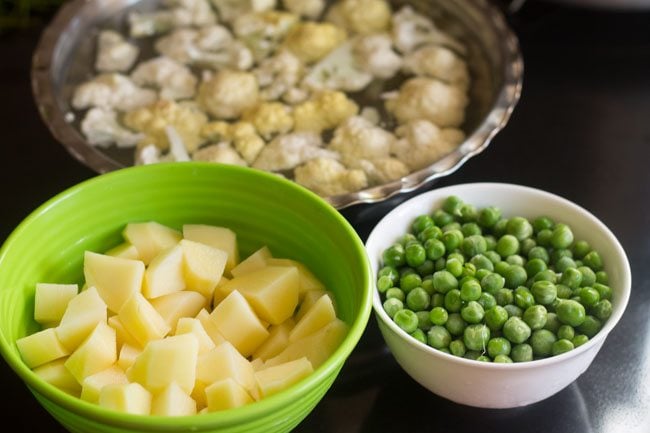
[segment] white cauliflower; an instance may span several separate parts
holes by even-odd
[[[388,2],[384,0],[340,0],[331,7],[326,16],[326,19],[347,30],[352,33],[361,34],[367,34],[386,31],[390,28],[392,10]]]
[[[359,109],[358,105],[343,92],[325,90],[327,91],[318,92],[311,96],[310,99],[295,106],[293,110],[294,122],[294,131],[309,131],[319,133],[336,127],[348,118],[357,114]]]
[[[284,46],[288,49],[303,62],[309,64],[316,62],[325,57],[340,45],[347,39],[347,34],[343,29],[330,23],[322,22],[305,21],[299,23],[291,28],[284,41]]]
[[[222,21],[231,22],[240,16],[248,13],[268,11],[274,9],[276,5],[276,0],[211,0],[213,5],[215,6],[220,16]]]
[[[120,33],[110,30],[104,30],[99,33],[97,43],[97,54],[95,64],[95,68],[101,72],[123,72],[129,70],[133,65],[139,54],[139,49],[136,45],[129,43]]]
[[[339,153],[344,164],[350,166],[354,166],[357,161],[365,159],[369,160],[389,157],[391,148],[395,139],[394,135],[382,128],[374,125],[363,117],[355,116],[348,119],[340,126],[335,130],[334,135],[327,148]]]
[[[137,38],[157,35],[168,31],[174,28],[187,27],[201,27],[211,25],[216,22],[216,16],[207,0],[171,0],[165,3],[169,8],[164,10],[160,10],[153,12],[131,12],[127,18],[131,37]]]
[[[430,18],[416,12],[409,6],[403,6],[392,18],[392,29],[393,41],[396,47],[403,53],[408,53],[420,46],[426,44],[430,44],[443,45],[449,47],[462,54],[466,52],[465,46],[461,43],[446,33],[437,28],[433,21]]]
[[[260,96],[262,100],[270,101],[279,99],[296,86],[302,77],[304,71],[304,67],[301,61],[287,50],[282,50],[273,56],[265,59],[260,63],[259,67],[253,70],[258,82],[260,89]]]
[[[367,86],[372,80],[373,76],[362,68],[357,56],[354,55],[352,41],[347,41],[334,50],[319,62],[313,66],[304,78],[302,82],[302,86],[314,90],[321,90],[326,89],[353,92],[361,90]]]
[[[201,107],[213,116],[219,119],[232,119],[237,118],[246,110],[253,107],[257,104],[259,96],[259,91],[257,81],[254,75],[250,73],[230,70],[221,70],[210,79],[202,83],[199,89],[198,101]]]
[[[390,95],[385,104],[386,109],[394,115],[399,123],[405,123],[411,120],[424,119],[431,121],[441,127],[459,127],[465,119],[465,108],[469,101],[464,89],[450,85],[435,79],[423,77],[417,77],[407,80],[395,95]]]
[[[254,126],[261,136],[267,139],[279,134],[286,134],[293,128],[294,120],[288,107],[280,102],[263,102],[248,110],[243,113],[242,120],[246,122],[250,122]]]
[[[358,162],[357,167],[361,169],[365,172],[369,182],[372,185],[378,185],[383,184],[402,178],[410,173],[409,167],[402,161],[394,157],[385,157],[368,160],[365,159]]]
[[[388,79],[393,77],[400,69],[402,65],[402,58],[392,48],[392,38],[386,33],[379,33],[370,35],[362,36],[355,39],[353,51],[357,61],[363,70],[375,77],[383,79]]]
[[[253,66],[253,56],[249,49],[240,42],[234,39],[231,33],[226,27],[219,25],[214,25],[198,29],[178,29],[168,35],[156,40],[155,49],[162,54],[179,62],[217,69],[228,68],[242,70],[247,70]]]
[[[466,62],[453,51],[443,46],[435,45],[425,45],[408,54],[404,57],[403,66],[404,71],[420,76],[428,76],[463,88],[467,88],[470,80],[468,69]]]
[[[237,38],[245,44],[252,52],[255,59],[260,61],[272,55],[292,27],[299,21],[299,17],[291,12],[275,11],[270,11],[254,13],[250,13],[239,16],[233,23],[233,31]]]
[[[178,15],[174,27],[187,26],[201,27],[211,25],[217,23],[217,18],[208,0],[166,0],[165,5]]]
[[[374,107],[366,106],[361,109],[359,115],[374,125],[379,125],[381,121],[381,115],[378,109]]]
[[[334,158],[338,156],[335,152],[321,148],[323,143],[320,135],[309,132],[298,132],[285,135],[278,136],[262,149],[258,157],[253,164],[254,168],[270,171],[276,171],[289,170],[311,159],[319,157]]]
[[[136,84],[146,86],[153,86],[159,89],[159,96],[164,99],[176,100],[181,99],[190,98],[194,96],[197,84],[197,79],[191,71],[184,65],[170,58],[164,56],[160,56],[151,60],[139,64],[130,76]]]
[[[297,15],[303,16],[308,18],[315,19],[319,17],[322,13],[325,7],[325,0],[282,0],[283,4],[286,9],[291,12]]]
[[[81,130],[89,144],[100,147],[107,147],[114,144],[118,147],[133,147],[143,138],[142,134],[135,133],[123,127],[118,121],[117,114],[114,110],[106,108],[90,108],[81,123]]]
[[[173,12],[169,10],[158,11],[149,13],[143,13],[135,11],[128,14],[127,19],[129,27],[129,33],[132,38],[141,38],[165,33],[175,27],[175,18]]]
[[[461,144],[465,137],[463,132],[457,129],[451,128],[446,128],[442,129],[427,120],[412,120],[396,129],[396,134],[400,138],[393,143],[392,152],[413,171],[421,169],[434,163],[457,148]]]
[[[248,165],[232,147],[229,143],[225,142],[216,144],[212,144],[201,148],[195,151],[192,156],[193,160],[234,165],[244,166]]]
[[[335,159],[324,157],[317,157],[306,162],[302,165],[295,168],[294,173],[294,180],[298,183],[318,194],[321,196],[326,197],[358,191],[368,186],[368,180],[364,171],[357,169],[349,169]]]
[[[258,135],[256,129],[251,123],[245,122],[238,122],[231,124],[221,121],[207,123],[202,129],[201,135],[210,141],[225,142],[230,142],[235,149],[243,158],[248,164],[252,164],[266,144],[264,140]]]
[[[101,74],[77,86],[74,92],[71,103],[75,109],[84,109],[92,107],[112,108],[121,111],[129,111],[152,103],[157,99],[157,95],[154,90],[141,88],[137,85],[128,77],[124,75],[116,73]]]
[[[168,156],[163,156],[159,148],[154,144],[149,144],[138,147],[135,154],[135,165],[148,165],[171,160]]]

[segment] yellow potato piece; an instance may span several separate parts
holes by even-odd
[[[117,361],[116,335],[114,330],[104,322],[100,322],[86,339],[68,358],[65,363],[66,367],[81,385],[85,378],[110,367]]]
[[[283,258],[270,258],[266,261],[268,266],[292,266],[297,268],[299,273],[299,293],[300,298],[301,300],[305,293],[311,290],[325,290],[324,284],[310,271],[308,267],[299,261]]]
[[[136,358],[142,353],[142,349],[128,344],[123,344],[119,352],[117,364],[122,370],[127,371],[129,367],[131,367],[135,361]]]
[[[78,284],[65,284],[37,283],[35,292],[34,320],[40,324],[55,323],[59,323],[63,316],[69,302],[73,298],[78,294]]]
[[[215,412],[240,407],[253,402],[254,400],[242,386],[232,379],[228,378],[214,383],[207,387],[205,391],[207,402],[207,408],[209,412]]]
[[[199,319],[190,317],[183,317],[178,320],[175,332],[175,335],[190,334],[195,336],[199,345],[199,355],[203,354],[211,350],[216,346],[212,339],[208,334]]]
[[[248,360],[238,352],[236,348],[228,342],[224,342],[210,351],[198,357],[196,369],[196,381],[205,386],[226,378],[231,378],[243,387],[249,392],[253,392],[256,388],[253,368]]]
[[[180,416],[196,414],[197,410],[196,402],[174,382],[173,382],[158,395],[153,398],[151,409],[151,415],[172,416]]]
[[[242,261],[236,266],[231,270],[231,274],[234,278],[259,269],[266,266],[266,260],[272,257],[272,255],[270,250],[267,246],[263,246],[252,254]]]
[[[103,407],[127,413],[141,415],[149,415],[151,411],[152,394],[138,383],[129,383],[127,384],[114,384],[103,387],[100,393],[98,404]]]
[[[65,366],[64,364],[67,358],[61,358],[35,368],[33,371],[44,380],[54,386],[74,396],[79,397],[81,390],[81,386]]]
[[[128,242],[124,242],[104,252],[106,255],[128,259],[137,260],[141,260],[140,254],[135,246]]]
[[[331,291],[321,290],[310,290],[305,293],[302,298],[298,309],[293,318],[297,321],[312,307],[314,303],[320,299],[325,294],[329,295],[332,302],[336,309],[335,301],[335,297]]]
[[[314,333],[336,319],[336,313],[333,304],[329,295],[323,294],[312,306],[297,322],[289,334],[289,341],[292,342],[305,337]]]
[[[118,315],[113,316],[109,317],[107,322],[109,326],[113,328],[116,332],[117,344],[118,349],[121,349],[125,345],[129,345],[135,347],[141,348],[142,346],[140,342],[125,328]]]
[[[288,320],[278,325],[274,325],[269,328],[269,337],[252,355],[253,359],[257,358],[264,360],[274,357],[287,347],[289,343],[289,338],[290,332],[294,325],[293,319],[288,319]]]
[[[172,333],[174,333],[179,319],[183,317],[195,317],[207,304],[207,300],[200,293],[192,291],[181,291],[172,293],[150,300],[151,304],[170,327]]]
[[[62,344],[72,351],[77,348],[96,326],[101,322],[106,322],[107,318],[107,306],[95,287],[91,287],[80,293],[69,301],[68,305],[59,325],[55,329],[58,337]]]
[[[114,365],[106,369],[91,375],[85,378],[82,383],[82,389],[80,398],[91,403],[98,403],[101,390],[104,386],[112,384],[127,384],[129,382],[123,369],[116,365]]]
[[[224,251],[228,254],[225,270],[227,273],[239,263],[239,251],[237,241],[237,237],[234,231],[224,227],[201,224],[187,224],[183,226],[183,238],[189,240],[202,243]]]
[[[161,339],[167,335],[171,329],[171,327],[152,305],[151,303],[144,298],[140,292],[134,294],[123,306],[118,313],[118,317],[124,327],[137,341],[142,348],[150,341]]]
[[[255,372],[255,377],[262,397],[267,397],[284,390],[303,379],[313,372],[313,368],[310,362],[306,357],[302,358],[266,368],[260,371]]]
[[[221,334],[218,329],[216,322],[212,320],[209,312],[204,308],[195,316],[201,323],[206,332],[210,337],[216,346],[222,343],[227,340]]]
[[[128,298],[135,292],[140,292],[142,287],[145,269],[143,261],[127,259],[86,251],[84,255],[84,273],[86,284],[90,287],[95,287],[102,298],[110,310],[117,313],[121,307]]]
[[[142,294],[148,299],[158,298],[158,297],[183,290],[186,286],[184,277],[183,266],[183,248],[178,244],[161,252],[153,258],[147,267],[144,274],[144,280],[142,286]]]
[[[60,342],[56,334],[55,329],[49,328],[18,339],[16,343],[19,352],[24,362],[30,369],[50,362],[69,355],[70,351]]]
[[[183,253],[183,272],[187,290],[195,291],[201,294],[207,299],[211,299],[215,288],[223,275],[228,257],[228,254],[224,251],[205,244],[184,239],[180,243]]]
[[[139,254],[141,260],[147,265],[156,256],[162,251],[176,245],[182,238],[182,233],[169,227],[153,221],[148,222],[128,223],[123,231],[123,235],[126,241],[135,246]]]

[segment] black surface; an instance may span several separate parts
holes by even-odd
[[[403,373],[385,348],[373,318],[355,351],[327,395],[295,431],[304,432],[477,432],[650,433],[650,279],[650,14],[589,11],[530,1],[511,20],[521,42],[525,63],[524,94],[508,126],[483,153],[467,162],[460,170],[431,187],[476,181],[510,182],[541,188],[574,201],[600,218],[619,238],[629,257],[633,274],[633,288],[629,307],[589,369],[575,382],[548,400],[522,408],[507,410],[486,410],[460,406],[431,394]],[[72,158],[48,133],[36,112],[29,85],[30,57],[41,31],[39,27],[0,35],[0,192],[4,203],[0,212],[0,239],[4,239],[18,223],[38,205],[60,191],[95,174]],[[15,424],[14,432],[64,432],[34,399],[4,363],[0,367],[2,385],[0,411],[3,422]],[[398,200],[381,205],[359,206],[342,211],[364,240],[374,223]]]

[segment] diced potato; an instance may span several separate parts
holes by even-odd
[[[96,373],[106,369],[113,365],[117,360],[116,337],[115,331],[104,322],[100,322],[86,339],[68,358],[64,364],[81,385],[85,378]]]
[[[162,251],[176,245],[182,238],[182,234],[178,231],[156,222],[150,221],[149,222],[131,223],[127,224],[123,231],[123,235],[126,240],[136,247],[142,261],[147,265],[156,256]]]
[[[233,291],[239,291],[251,305],[259,318],[272,324],[279,324],[292,316],[298,303],[299,274],[295,267],[267,266],[232,279],[215,290],[215,301],[218,293],[226,296]]]
[[[227,340],[234,345],[241,354],[246,357],[253,353],[266,339],[269,333],[244,297],[238,291],[234,291],[215,307],[210,315],[220,334]]]
[[[132,414],[143,415],[149,415],[151,411],[152,394],[138,383],[129,383],[127,384],[118,384],[108,385],[102,388],[98,402],[100,406],[114,410]]]
[[[207,299],[211,299],[215,288],[223,275],[228,257],[228,254],[224,251],[205,244],[184,239],[180,243],[183,253],[183,270],[187,289],[195,291],[201,294]]]
[[[224,342],[210,351],[198,357],[196,372],[196,381],[205,385],[208,385],[226,378],[231,378],[243,387],[249,392],[255,391],[256,387],[254,376],[254,371],[248,360],[240,354],[234,346],[228,342]]]
[[[271,258],[267,260],[267,266],[293,266],[297,268],[299,272],[300,280],[299,290],[300,292],[300,299],[307,291],[314,290],[325,290],[325,285],[312,273],[308,267],[299,261],[283,258]]]
[[[326,293],[312,305],[312,306],[297,322],[289,334],[289,341],[292,342],[305,337],[314,333],[336,319],[336,313],[330,297]]]
[[[143,261],[127,259],[86,251],[84,257],[84,272],[85,280],[89,287],[95,287],[102,298],[110,310],[117,313],[125,301],[130,297],[132,293],[140,292],[142,286],[145,269]]]
[[[225,227],[201,224],[187,224],[183,226],[183,238],[189,240],[202,243],[224,251],[229,255],[225,267],[227,273],[239,263],[239,251],[235,232]]]
[[[212,384],[205,389],[205,392],[207,400],[207,408],[209,412],[215,412],[240,407],[253,402],[254,400],[242,386],[232,379],[227,378]]]
[[[144,296],[139,292],[134,294],[125,303],[118,313],[118,317],[125,328],[137,341],[142,348],[150,341],[162,339],[170,332],[171,328],[165,320]]]
[[[183,317],[195,317],[207,304],[207,300],[198,292],[184,290],[179,292],[172,293],[150,300],[151,304],[170,327],[173,334],[179,319]]]
[[[258,358],[265,360],[275,356],[287,347],[289,343],[289,334],[294,325],[293,319],[288,319],[288,320],[278,325],[274,325],[269,328],[269,337],[252,355],[253,358]]]
[[[37,367],[32,371],[44,380],[54,386],[74,396],[79,397],[81,390],[81,386],[65,366],[64,364],[67,358],[61,358]]]
[[[34,320],[40,324],[53,323],[57,323],[61,320],[70,300],[78,294],[78,284],[65,284],[37,283],[35,290]]]
[[[195,401],[174,382],[169,385],[158,395],[153,398],[151,410],[151,415],[172,416],[194,415],[197,411],[197,406]]]
[[[26,336],[18,339],[16,343],[19,352],[26,365],[30,368],[36,367],[66,356],[71,353],[59,340],[53,327]]]
[[[82,389],[80,398],[91,403],[98,403],[101,390],[104,386],[114,384],[127,384],[128,380],[123,369],[116,365],[113,365],[107,369],[100,371],[85,378],[82,383]]]
[[[211,317],[209,312],[204,308],[195,316],[202,323],[203,327],[212,340],[216,346],[222,343],[227,340],[221,334],[218,329],[215,321],[213,321]]]
[[[302,358],[273,366],[264,369],[255,373],[255,377],[262,397],[267,397],[286,389],[306,377],[314,371],[311,362],[305,357]]]
[[[265,361],[265,365],[269,367],[305,357],[311,362],[313,368],[317,368],[328,359],[331,354],[336,350],[347,333],[348,327],[341,319],[336,319],[317,332],[313,334],[289,344],[289,346],[276,356]]]
[[[196,318],[188,317],[183,317],[178,320],[175,332],[175,335],[180,335],[188,333],[195,336],[199,345],[199,355],[207,352],[214,348],[215,344],[204,328],[200,320]]]
[[[98,323],[107,321],[107,306],[95,287],[91,287],[81,292],[69,301],[68,305],[59,325],[55,328],[57,336],[63,345],[71,351],[75,350],[97,325]]]
[[[144,273],[144,280],[142,286],[142,292],[146,299],[150,299],[177,292],[185,289],[185,282],[183,270],[183,251],[179,243],[171,248],[162,251],[151,260]]]
[[[271,251],[267,246],[263,246],[252,254],[242,261],[230,271],[233,277],[237,277],[245,274],[259,269],[266,266],[266,260],[272,257]]]
[[[320,299],[323,295],[327,294],[330,298],[336,310],[335,297],[331,291],[321,290],[310,290],[305,293],[301,299],[300,304],[297,311],[293,317],[296,321],[300,320],[305,313],[311,308],[314,303]]]
[[[253,358],[250,363],[254,371],[259,371],[265,368],[265,364],[262,358]]]
[[[124,242],[112,248],[105,252],[106,255],[134,260],[141,260],[138,250],[135,246],[128,242]]]
[[[116,331],[117,345],[119,350],[125,344],[140,348],[142,347],[141,343],[126,329],[118,316],[114,314],[114,316],[109,317],[107,323]]]
[[[122,370],[127,371],[129,367],[131,367],[135,361],[136,358],[142,353],[142,349],[138,347],[133,346],[129,344],[123,344],[119,352],[117,364]]]
[[[136,359],[133,365],[126,373],[130,381],[138,382],[153,394],[158,394],[173,382],[177,383],[185,393],[190,394],[195,383],[198,352],[198,342],[192,334],[175,335],[159,340],[150,342]]]

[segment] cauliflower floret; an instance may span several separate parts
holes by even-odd
[[[393,157],[386,157],[369,160],[360,160],[358,163],[358,167],[364,171],[371,185],[381,185],[401,178],[409,174],[410,170],[407,165],[398,159]]]
[[[263,138],[268,139],[275,135],[288,133],[293,127],[294,121],[289,108],[285,105],[279,102],[263,102],[259,104],[243,113],[242,120],[251,123]]]
[[[192,154],[192,159],[198,161],[205,161],[209,162],[243,166],[247,166],[246,161],[242,159],[240,155],[232,148],[230,144],[226,142],[208,145],[197,150]]]
[[[104,30],[99,33],[97,45],[97,55],[95,64],[95,68],[101,72],[124,72],[131,68],[139,54],[139,49],[136,45],[132,44],[125,40],[123,36],[117,32],[110,30]]]
[[[338,46],[346,40],[347,36],[345,31],[339,27],[330,23],[321,23],[310,21],[306,21],[298,24],[291,28],[284,41],[284,46],[288,49],[303,62],[308,64],[313,63],[321,59],[331,52]]]
[[[253,164],[253,167],[261,170],[274,171],[289,170],[311,159],[319,157],[334,158],[338,156],[335,152],[328,150],[322,148],[322,140],[319,134],[307,132],[299,132],[276,137],[261,151],[258,157]]]
[[[366,106],[361,109],[359,115],[374,125],[379,125],[381,121],[381,115],[377,108],[373,107]]]
[[[240,42],[234,39],[228,29],[220,25],[214,25],[197,30],[191,29],[178,29],[170,34],[157,40],[155,45],[156,51],[181,63],[198,65],[215,69],[228,68],[247,70],[253,66],[253,56],[249,49]]]
[[[139,38],[151,36],[163,33],[169,31],[174,27],[175,21],[174,12],[167,10],[163,10],[150,13],[132,12],[128,14],[127,19],[129,27],[129,33],[132,38]]]
[[[347,41],[334,50],[314,66],[305,77],[302,82],[303,86],[309,89],[318,90],[328,89],[333,90],[341,90],[351,92],[359,91],[366,87],[372,80],[373,76],[369,73],[363,70],[361,66],[353,52],[353,42]]]
[[[465,61],[451,50],[442,46],[432,45],[426,45],[412,52],[405,56],[403,64],[404,70],[408,73],[412,73],[419,76],[428,76],[467,89],[470,79],[467,65]]]
[[[124,124],[131,129],[144,133],[146,137],[141,140],[140,144],[154,144],[163,151],[169,149],[170,145],[166,129],[168,125],[173,127],[184,144],[188,152],[192,152],[205,141],[200,135],[201,128],[207,123],[207,115],[190,104],[180,104],[173,101],[161,100],[153,104],[127,113],[124,117]]]
[[[431,19],[414,11],[410,6],[405,6],[392,17],[392,27],[393,41],[396,47],[403,53],[408,53],[421,45],[428,44],[443,45],[449,47],[462,54],[466,51],[464,45],[446,33],[438,29]]]
[[[394,76],[398,72],[402,65],[402,59],[392,48],[392,40],[386,32],[358,37],[354,43],[354,54],[358,63],[361,65],[362,69],[371,74],[375,77],[383,79],[388,79]]]
[[[147,165],[167,161],[171,161],[171,157],[167,155],[163,156],[160,150],[156,145],[153,144],[141,145],[136,151],[135,158],[135,165]]]
[[[281,50],[277,54],[262,61],[259,67],[253,70],[260,87],[260,95],[261,99],[268,101],[280,99],[284,95],[296,86],[303,74],[304,70],[302,62],[287,50]]]
[[[457,148],[464,139],[464,133],[458,129],[450,128],[446,128],[442,129],[427,120],[412,120],[396,129],[396,134],[400,138],[393,143],[392,152],[413,171],[418,170],[432,164]]]
[[[144,13],[138,12],[131,12],[127,17],[131,37],[137,38],[151,36],[167,32],[173,28],[182,27],[200,27],[210,25],[216,23],[216,16],[207,0],[171,0],[165,3],[170,9]]]
[[[137,85],[147,85],[154,86],[160,89],[159,94],[161,98],[173,100],[188,98],[193,97],[196,91],[197,79],[191,71],[181,63],[164,56],[161,56],[139,64],[130,76]]]
[[[208,0],[165,0],[165,5],[178,15],[174,26],[190,26],[199,27],[208,26],[217,23],[217,18]]]
[[[81,130],[90,144],[96,146],[103,147],[107,147],[114,144],[118,147],[133,147],[144,136],[133,132],[123,127],[117,120],[117,114],[114,110],[105,108],[92,108],[86,114],[81,123]]]
[[[252,52],[254,57],[257,61],[261,61],[271,55],[276,49],[292,27],[299,21],[299,17],[291,12],[275,11],[270,11],[244,14],[237,18],[233,24],[233,32]]]
[[[253,107],[257,104],[259,96],[259,91],[257,81],[254,75],[250,73],[230,70],[222,70],[216,74],[210,79],[202,83],[199,89],[198,101],[201,107],[218,119],[230,119],[237,118],[246,110]]]
[[[93,107],[113,108],[119,111],[129,111],[150,104],[156,100],[157,96],[155,90],[139,88],[129,77],[116,73],[101,74],[79,85],[75,90],[71,101],[72,105],[75,109],[82,109]]]
[[[221,121],[207,123],[202,129],[202,136],[211,141],[223,141],[230,142],[248,164],[252,164],[266,144],[264,140],[258,135],[255,128],[251,123],[245,122],[238,122],[231,124]]]
[[[367,34],[386,31],[390,28],[392,10],[388,2],[384,0],[342,0],[333,5],[326,15],[326,19],[353,33]]]
[[[334,135],[328,147],[330,149],[338,152],[341,156],[343,163],[349,166],[355,166],[358,160],[367,159],[376,159],[389,157],[391,148],[395,139],[394,135],[382,128],[374,125],[363,117],[355,116],[348,119],[340,126],[335,130]]]
[[[394,115],[401,124],[416,119],[426,119],[442,127],[458,127],[463,123],[465,116],[465,108],[469,102],[464,89],[446,84],[439,80],[423,77],[417,77],[409,80],[404,83],[397,94],[385,102],[386,109]]]
[[[309,131],[320,133],[325,130],[334,128],[350,117],[356,115],[358,111],[358,107],[356,103],[347,97],[345,93],[337,91],[323,91],[315,94],[308,100],[294,107],[293,113],[294,117],[294,131]]]
[[[334,159],[325,157],[310,159],[304,164],[295,168],[294,173],[294,180],[298,183],[318,194],[321,196],[326,197],[358,191],[368,186],[368,180],[365,173],[359,169],[348,169],[338,161]]]
[[[276,7],[276,0],[211,0],[213,5],[216,7],[222,20],[226,22],[231,22],[242,15],[253,12],[260,12],[272,10]]]
[[[286,9],[295,14],[309,18],[314,19],[318,18],[322,13],[326,5],[324,0],[283,0],[283,4]]]

